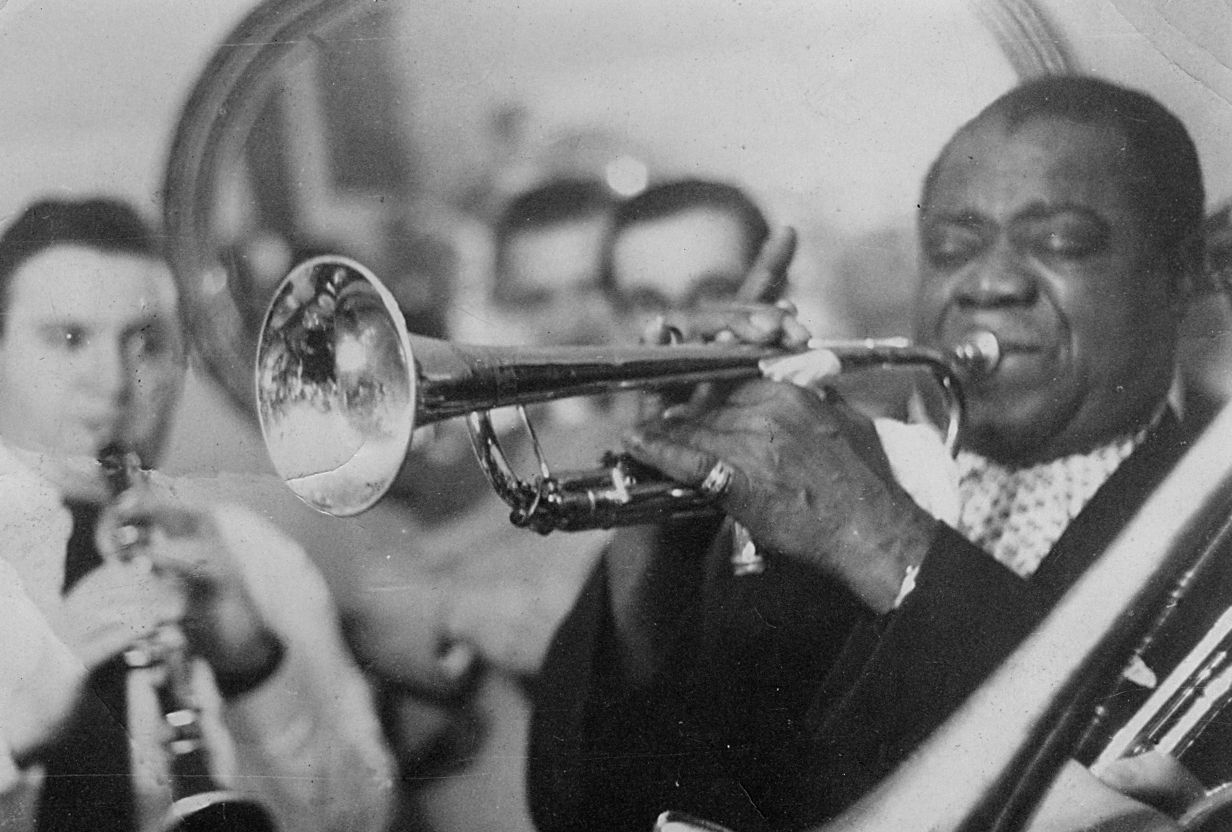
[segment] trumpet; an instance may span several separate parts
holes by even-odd
[[[126,650],[123,656],[130,680],[138,675],[147,675],[153,684],[166,729],[164,748],[171,781],[172,804],[158,826],[159,832],[277,832],[277,828],[267,808],[251,798],[221,787],[208,776],[208,757],[197,708],[191,686],[192,667],[185,637],[178,627],[167,625]],[[112,445],[100,455],[99,461],[114,499],[132,488],[141,475],[141,464],[137,454]],[[137,546],[148,538],[148,529],[137,526],[124,526],[115,531],[116,557],[140,564]]]
[[[372,273],[351,259],[319,256],[296,267],[275,290],[260,332],[255,371],[258,416],[271,461],[288,486],[308,505],[337,517],[361,513],[382,497],[401,468],[415,427],[465,415],[474,451],[494,490],[510,506],[512,523],[544,533],[614,527],[708,515],[716,511],[712,494],[671,480],[625,455],[606,453],[599,468],[555,477],[539,454],[539,475],[529,482],[517,476],[503,452],[488,414],[491,409],[622,390],[756,378],[783,351],[749,346],[680,345],[659,347],[510,348],[463,346],[410,334],[391,294]],[[962,383],[992,370],[1000,356],[994,335],[981,331],[949,353],[914,346],[899,339],[818,342],[810,347],[829,352],[845,371],[870,367],[915,367],[929,370],[943,393],[948,411],[947,442],[952,449],[960,432],[963,408]]]

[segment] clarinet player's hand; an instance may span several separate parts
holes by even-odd
[[[185,615],[186,603],[184,594],[177,585],[162,579],[136,563],[107,559],[104,563],[81,578],[64,597],[60,617],[52,625],[64,642],[82,663],[86,671],[90,671],[142,640],[151,636],[163,625],[178,623]]]
[[[275,658],[280,645],[247,588],[240,565],[217,526],[214,516],[181,500],[164,488],[148,486],[129,490],[104,514],[104,522],[114,528],[137,527],[145,530],[141,540],[124,555],[139,562],[146,560],[152,573],[165,583],[179,588],[184,597],[184,608],[180,623],[192,652],[207,661],[216,673],[234,677],[258,673]]]

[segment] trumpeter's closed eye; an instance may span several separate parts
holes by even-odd
[[[987,244],[986,236],[978,226],[966,223],[946,221],[933,224],[925,229],[923,235],[923,252],[930,265],[939,268],[956,267],[970,260],[983,250]]]
[[[1024,221],[1013,230],[1016,242],[1038,256],[1071,259],[1079,259],[1101,253],[1107,249],[1111,238],[1111,226],[1105,221],[1085,210],[1065,210],[1047,216]]]

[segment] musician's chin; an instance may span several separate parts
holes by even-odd
[[[35,448],[13,447],[11,451],[24,465],[54,485],[66,499],[94,502],[105,502],[110,496],[105,476],[96,453],[89,451],[66,452],[60,449],[52,450]]]

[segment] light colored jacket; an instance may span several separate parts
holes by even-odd
[[[196,662],[193,683],[216,782],[255,797],[271,808],[283,832],[376,832],[387,825],[393,798],[392,762],[382,739],[369,688],[340,639],[336,609],[322,577],[298,545],[255,514],[234,506],[219,505],[212,508],[221,534],[240,562],[253,599],[286,646],[284,660],[273,676],[252,692],[223,701],[204,662]],[[81,664],[55,634],[51,622],[60,614],[64,559],[72,521],[55,488],[24,466],[0,445],[0,830],[32,830],[43,770],[37,765],[18,767],[9,751],[14,730],[40,730],[36,722],[58,712],[47,705],[70,697],[85,673]],[[163,754],[134,706],[134,682],[130,681],[130,736],[136,797],[142,830],[155,823],[169,802]],[[195,506],[192,482],[176,480],[171,489]]]

